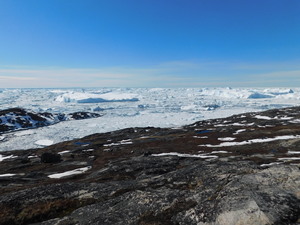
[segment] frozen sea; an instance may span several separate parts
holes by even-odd
[[[225,117],[235,114],[300,105],[300,88],[183,88],[82,88],[76,88],[72,89],[0,89],[0,110],[15,107],[20,107],[38,112],[67,113],[82,111],[95,112],[103,114],[103,116],[98,118],[82,120],[67,121],[46,127],[27,130],[21,130],[0,135],[0,151],[35,148],[42,147],[51,144],[82,137],[90,134],[106,132],[129,127],[145,127],[149,126],[158,127],[178,127],[192,123],[201,120]]]

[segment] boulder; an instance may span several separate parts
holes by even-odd
[[[41,162],[44,163],[57,163],[61,162],[61,155],[59,154],[48,152],[46,152],[42,154],[41,157]]]

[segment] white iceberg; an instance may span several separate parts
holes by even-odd
[[[267,94],[255,92],[255,93],[252,94],[248,96],[248,99],[254,99],[269,98],[273,98],[274,96]]]

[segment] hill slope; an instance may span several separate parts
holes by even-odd
[[[0,209],[0,224],[158,224],[199,224],[203,225],[224,224],[299,224],[300,210],[300,147],[300,108],[296,107],[234,116],[228,118],[203,121],[174,129],[148,128],[130,128],[108,133],[90,135],[81,139],[60,143],[40,149],[21,151],[2,152],[0,158]]]

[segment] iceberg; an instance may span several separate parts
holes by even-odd
[[[278,89],[272,89],[268,92],[270,92],[270,94],[275,95],[281,95],[292,94],[295,92],[291,89],[284,89],[286,90]],[[268,91],[267,89],[266,91]]]
[[[248,99],[253,99],[268,98],[273,98],[274,96],[266,94],[263,94],[261,93],[256,92],[248,96]]]

